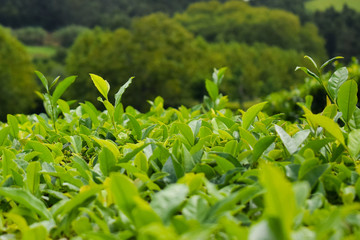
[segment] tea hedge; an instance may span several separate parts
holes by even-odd
[[[124,109],[121,102],[122,94],[136,79],[130,79],[117,92],[114,97],[108,95],[110,88],[108,82],[99,76],[91,74],[89,80],[93,82],[106,109],[103,113],[86,101],[72,109],[69,102],[62,100],[61,96],[76,79],[72,77],[50,83],[41,73],[37,73],[46,91],[38,94],[43,98],[47,114],[19,115],[7,115],[7,122],[0,125],[0,147],[1,151],[0,172],[0,223],[1,239],[247,239],[358,239],[360,235],[360,190],[359,167],[360,137],[360,111],[357,105],[357,83],[348,78],[346,68],[340,68],[328,79],[321,74],[332,60],[319,67],[313,62],[316,72],[300,68],[317,81],[328,93],[328,105],[319,115],[311,112],[311,102],[300,104],[305,114],[296,124],[282,120],[277,115],[269,116],[262,112],[266,102],[256,104],[246,111],[240,110],[233,112],[226,108],[227,97],[219,93],[219,87],[223,80],[225,69],[214,70],[213,80],[206,80],[205,84],[208,95],[204,97],[203,104],[193,107],[165,108],[161,96],[150,102],[151,109],[144,114],[129,106]]]

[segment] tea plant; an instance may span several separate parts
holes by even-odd
[[[225,107],[227,99],[218,92],[226,69],[214,70],[213,79],[205,82],[208,93],[202,104],[194,107],[164,108],[164,102],[161,96],[150,102],[151,108],[147,113],[141,113],[129,105],[124,109],[121,103],[121,96],[132,80],[131,78],[116,94],[114,106],[108,99],[109,84],[99,76],[91,75],[91,79],[101,95],[106,111],[101,112],[88,102],[81,103],[74,109],[70,109],[68,104],[59,98],[75,78],[68,78],[58,84],[53,93],[44,77],[38,73],[47,92],[42,95],[50,119],[44,114],[8,116],[8,122],[0,125],[0,149],[1,153],[0,170],[0,229],[1,239],[224,239],[358,239],[360,235],[360,182],[359,175],[360,131],[355,85],[345,74],[345,69],[337,69],[329,80],[322,77],[321,72],[313,73],[301,67],[308,74],[319,79],[319,83],[326,88],[329,95],[328,105],[319,115],[311,112],[311,103],[301,104],[305,114],[296,124],[282,120],[277,116],[269,116],[262,112],[267,102],[257,104],[245,111],[232,112]]]

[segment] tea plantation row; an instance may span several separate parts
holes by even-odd
[[[301,106],[305,115],[297,123],[286,122],[278,116],[267,116],[262,110],[266,102],[255,105],[245,112],[241,110],[234,112],[226,109],[227,97],[218,92],[226,69],[215,70],[212,80],[206,80],[205,84],[209,96],[205,96],[203,104],[193,107],[165,108],[161,96],[150,102],[151,110],[142,114],[130,106],[124,109],[121,100],[122,94],[136,80],[131,79],[116,93],[114,102],[108,96],[110,85],[99,76],[91,75],[91,79],[101,95],[99,99],[107,110],[102,112],[89,102],[84,102],[71,109],[71,102],[61,101],[61,96],[75,80],[75,76],[51,83],[41,74],[37,73],[45,88],[45,93],[41,94],[47,114],[7,116],[7,123],[0,124],[0,147],[1,151],[0,170],[0,239],[244,239],[360,239],[360,175],[359,163],[360,141],[360,110],[357,106],[357,83],[348,79],[347,68],[340,68],[328,79],[323,79],[321,72],[334,58],[319,68],[312,60],[316,73],[304,68],[300,68],[322,85],[328,94],[328,104],[321,114],[311,113],[311,96]]]

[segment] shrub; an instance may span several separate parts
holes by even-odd
[[[11,36],[10,31],[0,26],[0,86],[1,84],[0,93],[0,112],[2,119],[6,113],[10,113],[29,112],[34,106],[35,96],[34,91],[37,87],[33,74],[34,69],[33,68],[30,57],[21,43]]]
[[[59,43],[61,46],[66,47],[70,47],[78,36],[85,31],[89,29],[88,28],[81,26],[75,25],[72,25],[65,27],[58,30],[53,33],[53,37],[55,41]]]
[[[17,38],[19,40],[24,44],[27,45],[42,45],[44,44],[48,33],[42,28],[40,27],[25,27],[23,28],[22,28],[14,30],[14,34]]]

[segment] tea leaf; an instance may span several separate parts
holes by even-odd
[[[41,81],[47,92],[49,92],[48,80],[46,78],[41,72],[37,71],[35,71],[36,74]]]
[[[174,184],[167,187],[154,195],[153,199],[150,204],[154,211],[158,214],[165,224],[169,223],[169,222],[171,218],[176,212],[180,207],[182,203],[186,200],[186,197],[188,193],[188,188],[186,185],[178,184]]]
[[[358,130],[351,131],[349,134],[348,141],[348,146],[349,152],[353,158],[356,158],[357,156],[360,152],[360,129],[356,129]]]
[[[108,99],[108,93],[110,89],[110,86],[108,82],[101,77],[94,74],[90,74],[92,80],[94,84],[98,90],[103,96],[107,101]]]
[[[114,104],[115,108],[116,108],[121,101],[122,96],[125,91],[130,85],[132,83],[132,79],[135,77],[131,77],[125,84],[121,86],[119,90],[115,95],[115,106]]]
[[[30,162],[26,170],[26,184],[29,191],[33,194],[37,194],[39,190],[40,180],[40,171],[41,169],[40,162]]]
[[[242,127],[246,130],[248,129],[253,122],[258,113],[260,112],[267,103],[268,102],[261,102],[263,103],[259,103],[251,107],[247,110],[243,116],[243,120]]]
[[[113,153],[107,147],[103,147],[102,150],[99,155],[98,158],[100,165],[100,169],[104,176],[109,176],[110,173],[112,169],[115,165],[116,163],[116,159]]]
[[[125,175],[118,173],[112,173],[110,177],[110,185],[111,193],[108,194],[111,194],[114,198],[115,202],[118,207],[125,215],[131,219],[132,214],[131,214],[136,205],[134,200],[139,194],[137,189],[133,182],[127,177]]]
[[[310,113],[304,115],[306,116],[306,117],[309,121],[322,127],[333,136],[342,144],[345,146],[345,142],[344,137],[339,126],[331,119],[327,117],[319,115],[309,114]]]
[[[35,212],[36,213],[42,218],[47,220],[52,219],[52,216],[46,207],[44,203],[27,191],[26,190],[7,187],[0,187],[0,195],[7,197],[16,202],[23,205],[24,206],[30,210]]]
[[[342,84],[338,92],[337,102],[339,107],[339,109],[342,113],[342,116],[347,123],[351,118],[355,110],[357,102],[357,93],[358,87],[355,81],[353,79]]]
[[[68,77],[59,83],[56,87],[54,93],[53,91],[52,100],[53,104],[57,103],[58,100],[70,85],[75,81],[76,77],[77,76],[70,76],[72,77]]]
[[[217,98],[219,94],[218,87],[213,81],[207,79],[206,82],[206,88],[209,94],[209,95],[214,102]]]
[[[328,86],[327,87],[330,94],[333,98],[334,99],[336,99],[338,94],[338,92],[341,86],[348,78],[348,72],[347,68],[343,67],[343,68],[338,69],[330,78],[328,82]]]

